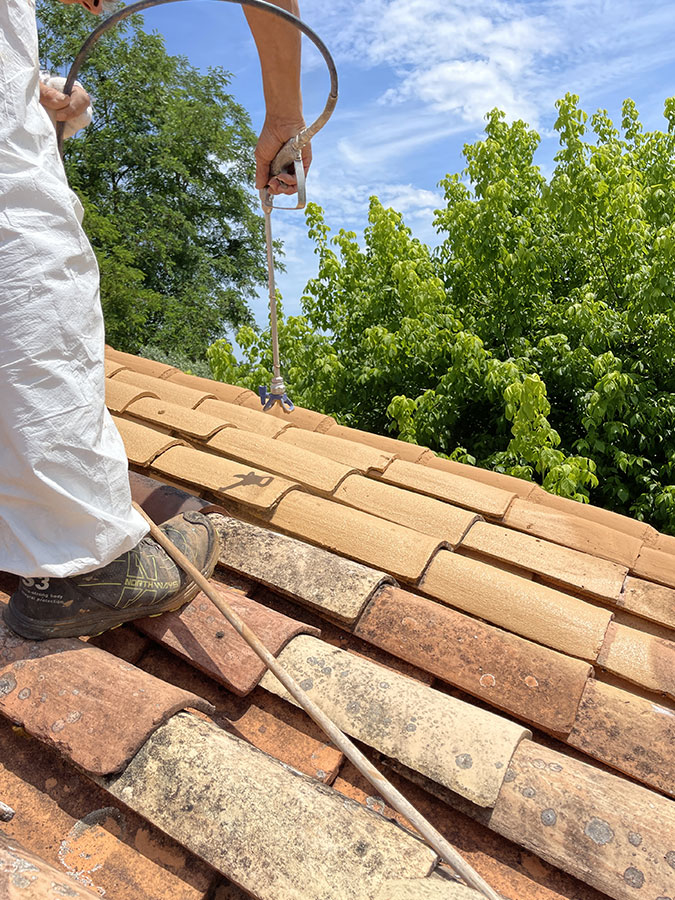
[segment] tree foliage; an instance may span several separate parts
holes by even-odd
[[[632,100],[624,102],[620,129],[601,110],[589,120],[572,94],[557,103],[560,146],[552,176],[546,180],[534,160],[540,137],[523,122],[509,124],[497,109],[488,114],[484,139],[465,147],[466,170],[441,180],[446,202],[434,220],[443,242],[434,252],[414,238],[399,214],[371,198],[369,224],[361,244],[354,233],[341,231],[331,239],[319,207],[308,210],[309,233],[316,245],[320,269],[303,296],[303,315],[282,320],[280,333],[285,375],[295,401],[337,416],[344,423],[376,431],[393,430],[404,440],[422,443],[457,459],[541,482],[552,493],[594,503],[648,520],[666,532],[675,533],[675,316],[673,271],[675,256],[675,98],[665,102],[666,131],[644,132]],[[245,358],[238,363],[226,342],[216,343],[208,353],[217,376],[253,387],[266,381],[270,365],[268,337],[246,327],[238,334]]]
[[[85,228],[97,254],[101,271],[102,297],[108,340],[118,348],[135,352],[144,344],[169,352],[178,349],[190,359],[202,359],[208,345],[223,334],[227,325],[238,326],[252,320],[247,301],[264,278],[264,245],[262,227],[252,195],[255,138],[246,112],[228,94],[229,75],[219,67],[202,74],[181,57],[168,55],[161,35],[144,33],[141,16],[131,16],[98,41],[78,76],[94,99],[94,122],[76,138],[66,142],[65,163],[68,179],[85,206]],[[41,61],[43,68],[65,74],[93,23],[82,8],[37,0]]]

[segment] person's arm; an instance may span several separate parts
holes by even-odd
[[[79,82],[75,82],[70,96],[63,94],[61,90],[65,82],[64,78],[57,76],[52,76],[47,72],[40,72],[40,102],[48,112],[54,123],[61,121],[66,122],[65,136],[69,137],[91,122],[91,101],[89,95],[82,87]]]
[[[256,162],[256,188],[262,188],[268,185],[271,193],[293,193],[296,189],[296,178],[283,172],[277,177],[270,179],[268,167],[279,150],[288,139],[296,136],[305,126],[302,111],[300,80],[301,34],[296,28],[267,12],[249,7],[244,7],[245,15],[254,38],[260,59],[266,110],[266,117],[255,152]],[[271,0],[278,6],[298,16],[299,12],[297,0]],[[303,161],[306,172],[311,161],[311,148],[308,144],[303,150]]]

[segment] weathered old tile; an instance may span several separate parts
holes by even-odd
[[[171,518],[183,512],[194,510],[198,511],[211,505],[206,501],[202,500],[190,493],[139,473],[131,471],[129,475],[129,479],[133,501],[140,505],[153,521],[157,524],[161,524]]]
[[[509,527],[601,558],[613,561],[630,569],[637,559],[641,546],[640,539],[593,521],[529,501],[517,499],[512,503],[504,517],[504,524]]]
[[[529,741],[523,741],[516,750],[490,821],[491,827],[550,862],[618,900],[672,897],[675,889],[675,803],[645,788]]]
[[[488,560],[503,561],[533,572],[554,583],[575,588],[580,592],[605,600],[616,602],[620,594],[628,570],[625,566],[543,540],[537,537],[485,522],[477,522],[468,532],[461,543],[460,552],[466,548]]]
[[[325,432],[331,436],[357,442],[364,445],[376,448],[404,460],[415,462],[434,456],[428,448],[380,435],[336,424],[334,424]]]
[[[123,371],[114,376],[114,380],[118,380],[132,384],[154,393],[162,400],[194,409],[203,401],[215,397],[212,393],[196,390],[162,379],[132,371]]]
[[[106,359],[122,364],[132,371],[157,378],[163,379],[178,371],[173,366],[120,351],[114,349],[106,345],[105,352]]]
[[[635,563],[632,567],[632,574],[675,589],[675,557],[670,553],[654,548],[643,546]]]
[[[146,397],[133,400],[126,408],[126,415],[146,421],[152,425],[200,440],[206,441],[218,432],[228,427],[227,423],[222,422],[197,410],[158,399],[150,399]]]
[[[456,461],[436,456],[431,456],[423,458],[423,464],[431,468],[466,478],[514,494],[523,499],[530,497],[537,489],[537,485],[529,481],[476,466],[460,463]]]
[[[617,602],[618,606],[634,614],[675,629],[675,589],[630,576],[625,581],[624,589]]]
[[[549,493],[537,486],[536,491],[529,497],[531,501],[562,513],[581,518],[591,523],[595,523],[629,536],[641,541],[645,540],[653,529],[646,523],[594,505],[589,503],[582,503]]]
[[[301,428],[322,433],[329,429],[336,422],[332,417],[307,409],[297,406],[291,412],[275,404],[271,409],[264,412],[267,417],[273,417],[282,422]],[[259,396],[254,395],[242,401],[240,405],[258,411],[262,411],[262,404]]]
[[[155,458],[166,450],[181,444],[180,440],[135,422],[118,417],[113,415],[113,420],[123,440],[126,454],[130,463],[146,468]]]
[[[134,621],[136,627],[242,697],[253,690],[266,670],[266,665],[239,635],[205,594],[201,593],[181,610]],[[250,627],[272,654],[276,656],[291,639],[301,633],[318,634],[317,630],[265,607],[244,595],[226,589],[212,581],[212,586],[237,615]]]
[[[423,879],[407,880],[393,880],[385,882],[376,896],[375,900],[480,900],[480,894],[476,891],[465,886],[449,880],[433,877]]]
[[[281,651],[279,662],[329,717],[344,731],[366,744],[397,759],[481,806],[492,806],[496,800],[506,768],[517,744],[532,733],[506,719],[445,695],[402,675],[384,669],[371,661],[326,644],[318,638],[300,634]],[[269,670],[262,679],[260,686],[291,701],[295,702]]]
[[[406,581],[416,583],[439,548],[445,546],[444,542],[396,524],[318,497],[296,491],[283,498],[275,510],[270,520],[273,526],[293,535],[369,565],[376,566]]]
[[[382,472],[390,463],[394,459],[394,455],[363,444],[325,434],[313,432],[298,428],[288,428],[278,435],[277,440],[334,460],[365,474],[369,472]]]
[[[264,412],[251,409],[231,403],[227,403],[219,399],[206,400],[199,405],[199,410],[228,424],[234,425],[240,429],[273,438],[289,430],[295,430],[288,424],[281,422],[276,418],[267,416]]]
[[[193,375],[178,370],[168,375],[167,380],[196,390],[213,394],[220,400],[233,404],[238,404],[250,397],[258,397],[251,390],[211,379]]]
[[[145,744],[121,776],[107,780],[105,789],[200,855],[218,871],[261,900],[326,900],[371,900],[385,878],[425,878],[436,862],[435,854],[411,836],[375,814],[345,800],[329,788],[288,768],[211,724],[185,714],[177,714]],[[312,827],[298,828],[302,822],[312,822]]]
[[[331,494],[340,483],[355,470],[335,461],[296,447],[282,444],[272,438],[235,428],[221,431],[208,441],[208,448],[230,458],[262,468],[293,480],[315,491]]]
[[[420,587],[423,592],[452,606],[520,635],[573,656],[595,661],[613,615],[608,611],[562,592],[518,577],[488,564],[464,557],[448,551],[440,551],[432,561]]]
[[[145,397],[156,397],[156,394],[151,391],[145,390],[134,385],[108,378],[105,383],[105,399],[106,405],[111,413],[120,414],[135,400]]]
[[[226,500],[230,498],[240,503],[262,510],[270,510],[284,495],[298,487],[294,483],[239,462],[235,462],[213,454],[187,447],[173,447],[153,461],[152,471],[208,490]]]
[[[675,713],[670,710],[621,689],[589,679],[584,692],[573,729],[567,740],[571,745],[629,775],[667,794],[675,797]]]
[[[501,519],[515,496],[513,492],[507,491],[447,472],[434,469],[424,465],[419,465],[403,460],[394,460],[381,476],[384,481],[464,507],[494,519]]]
[[[301,603],[324,611],[331,617],[346,623],[354,622],[376,590],[392,579],[386,573],[372,569],[278,533],[228,517],[213,514],[211,518],[218,529],[221,540],[221,563],[241,574],[297,600]]]
[[[23,727],[29,733],[54,747],[88,772],[102,774],[120,770],[154,730],[177,710],[190,707],[209,711],[209,704],[197,697],[167,685],[103,651],[77,639],[26,641],[18,637],[0,619],[0,713]]]
[[[100,898],[100,894],[77,882],[61,869],[57,869],[36,855],[27,850],[14,840],[3,835],[0,830],[0,896],[5,900],[62,900],[67,897],[77,900],[92,900]]]
[[[474,522],[478,520],[478,516],[474,513],[430,497],[359,475],[351,475],[338,486],[334,494],[334,499],[360,510],[370,513],[440,539],[453,546],[457,545]]]
[[[385,587],[372,600],[355,628],[355,634],[499,708],[556,733],[568,733],[572,727],[586,680],[592,670],[589,665],[470,618],[440,604],[396,588]]]
[[[131,623],[105,632],[97,636],[88,638],[87,643],[104,651],[126,662],[136,665],[151,644],[149,639],[137,631]]]
[[[597,664],[607,670],[647,689],[675,699],[675,643],[654,636],[618,623],[613,622],[608,629],[606,637],[597,659]]]

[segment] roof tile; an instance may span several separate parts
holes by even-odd
[[[378,449],[352,441],[330,435],[307,431],[299,428],[288,428],[278,435],[278,440],[334,460],[357,470],[365,474],[371,471],[382,472],[394,458],[393,454],[384,452]]]
[[[196,390],[213,394],[220,400],[232,404],[239,404],[244,400],[252,396],[258,399],[256,394],[248,389],[215,380],[189,374],[178,370],[168,375],[167,380]]]
[[[588,595],[613,602],[618,600],[628,570],[624,566],[549,542],[528,534],[518,532],[485,522],[476,522],[464,538],[460,550],[467,548],[485,558],[505,561],[545,577],[554,583],[575,588]]]
[[[517,530],[526,532],[558,544],[609,560],[630,568],[636,561],[641,545],[641,540],[577,515],[572,515],[528,501],[515,500],[504,517],[504,524]]]
[[[354,470],[342,464],[308,451],[283,444],[268,437],[237,429],[228,429],[218,433],[208,441],[208,448],[224,454],[229,457],[263,468],[289,478],[314,490],[326,494],[331,494],[341,482]]]
[[[452,606],[530,639],[568,654],[592,661],[596,659],[612,616],[610,612],[554,589],[523,579],[484,563],[441,550],[432,561],[420,587],[422,591]]]
[[[199,410],[228,424],[232,424],[241,429],[268,437],[273,438],[290,430],[297,430],[288,424],[284,423],[273,417],[269,417],[265,413],[229,403],[216,399],[208,399],[199,405]]]
[[[389,575],[335,555],[284,535],[234,519],[214,514],[210,517],[218,529],[221,540],[221,563],[231,569],[316,609],[320,609],[332,618],[348,623],[354,623],[373,594],[382,584],[392,581]]]
[[[118,417],[113,416],[114,422],[123,440],[127,457],[130,463],[143,467],[147,467],[158,456],[170,448],[176,447],[182,443],[180,440],[135,422]]]
[[[67,897],[77,900],[97,900],[101,895],[87,887],[74,881],[63,869],[58,870],[36,855],[28,851],[15,841],[5,836],[0,831],[0,891],[4,900],[62,900]]]
[[[104,361],[104,369],[105,377],[110,378],[127,367],[120,362],[116,362],[111,359],[105,358]]]
[[[213,399],[213,394],[192,389],[185,386],[144,374],[125,370],[117,374],[114,379],[138,386],[155,394],[163,400],[193,409],[206,399]]]
[[[635,575],[670,587],[675,588],[675,560],[672,554],[655,548],[644,546],[632,568]]]
[[[675,556],[675,536],[672,535],[662,534],[655,532],[653,547],[658,550]]]
[[[106,379],[105,386],[105,402],[110,412],[119,414],[123,413],[127,406],[135,400],[145,397],[156,397],[156,394],[150,391],[142,389],[134,385],[112,379]]]
[[[384,483],[361,475],[351,475],[338,486],[334,494],[334,499],[353,507],[435,537],[445,541],[452,546],[459,544],[466,532],[478,518],[476,514],[433,498]]]
[[[503,516],[515,496],[512,492],[506,491],[447,472],[442,472],[423,465],[419,465],[403,460],[394,460],[381,476],[384,481],[470,509],[492,518],[499,519]]]
[[[270,522],[274,527],[343,555],[353,558],[368,565],[377,566],[406,581],[417,582],[424,573],[429,562],[440,547],[444,546],[443,542],[399,525],[318,497],[296,491],[283,498],[273,513]]]
[[[192,602],[179,611],[166,613],[159,617],[151,617],[135,621],[135,626],[151,637],[239,695],[246,695],[255,688],[266,670],[266,665],[239,635],[207,596],[201,592]],[[318,630],[265,607],[240,593],[229,591],[213,581],[211,586],[256,634],[271,653],[276,656],[291,639],[302,632],[318,635]]]
[[[628,575],[625,584],[624,589],[618,600],[617,605],[637,615],[670,627],[675,629],[675,590],[670,588],[637,578]]]
[[[228,424],[203,413],[199,410],[195,410],[159,399],[151,399],[147,397],[135,399],[126,407],[126,415],[141,419],[159,427],[183,434],[198,440],[207,440],[223,429],[228,428]]]
[[[159,378],[165,378],[179,370],[170,365],[124,352],[116,350],[106,345],[105,354],[106,358],[115,362],[119,362],[133,371],[141,374]]]
[[[568,733],[572,726],[585,683],[592,670],[589,665],[470,618],[440,604],[397,588],[385,587],[374,597],[355,628],[356,635],[500,708],[554,733]]]
[[[130,470],[129,477],[132,499],[138,503],[156,524],[161,524],[171,518],[185,511],[198,510],[211,506],[208,502],[184,490]]]
[[[294,490],[298,485],[264,471],[205,452],[183,446],[170,448],[152,463],[152,470],[179,480],[202,487],[225,499],[231,498],[241,503],[258,509],[269,510],[290,491]]]
[[[335,422],[325,433],[331,436],[352,441],[381,450],[394,455],[400,459],[416,462],[434,456],[428,448],[380,435],[340,425]]]
[[[533,502],[559,512],[581,518],[591,523],[600,525],[642,541],[646,539],[652,529],[647,524],[604,508],[588,503],[579,502],[552,494],[538,487],[529,499]]]
[[[557,866],[605,892],[617,900],[633,900],[638,896],[647,898],[672,897],[675,884],[675,871],[669,861],[673,858],[675,826],[675,803],[645,788],[529,741],[523,741],[516,750],[491,819],[491,827]]]
[[[280,653],[279,662],[339,727],[360,741],[397,759],[481,806],[492,806],[496,800],[507,765],[519,741],[532,735],[526,729],[499,716],[438,692],[403,675],[384,669],[376,663],[327,644],[314,636],[300,635],[292,640]],[[266,672],[260,686],[291,702],[295,702],[272,673]]]
[[[376,895],[374,900],[480,900],[480,894],[474,890],[458,883],[439,879],[425,878],[427,879],[403,880],[387,880]]]
[[[470,480],[512,493],[525,500],[537,491],[537,485],[530,481],[479,467],[462,463],[441,457],[424,457],[423,464],[437,470],[470,479]]]
[[[567,740],[571,745],[629,775],[675,797],[675,759],[672,751],[675,746],[675,713],[631,693],[589,678],[584,692],[573,729]]]
[[[613,621],[607,631],[606,637],[597,659],[597,664],[628,681],[675,699],[675,643],[654,636]]]
[[[264,412],[265,416],[272,417],[297,427],[321,433],[325,433],[336,421],[330,416],[297,406],[290,412],[275,404],[271,409]],[[240,405],[253,410],[262,411],[262,404],[259,396],[254,394],[241,401]]]

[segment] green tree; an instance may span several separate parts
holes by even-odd
[[[228,93],[230,76],[218,67],[201,74],[182,57],[167,54],[161,35],[144,33],[140,16],[132,16],[99,40],[78,76],[94,99],[94,122],[77,137],[66,142],[65,165],[69,180],[85,205],[85,228],[97,254],[101,271],[102,299],[108,340],[119,348],[134,352],[147,345],[168,353],[178,350],[191,360],[203,359],[207,346],[225,333],[225,328],[253,321],[247,302],[265,277],[263,228],[252,193],[255,137],[246,112]],[[65,74],[93,22],[81,8],[38,0],[41,65],[52,72]]]

